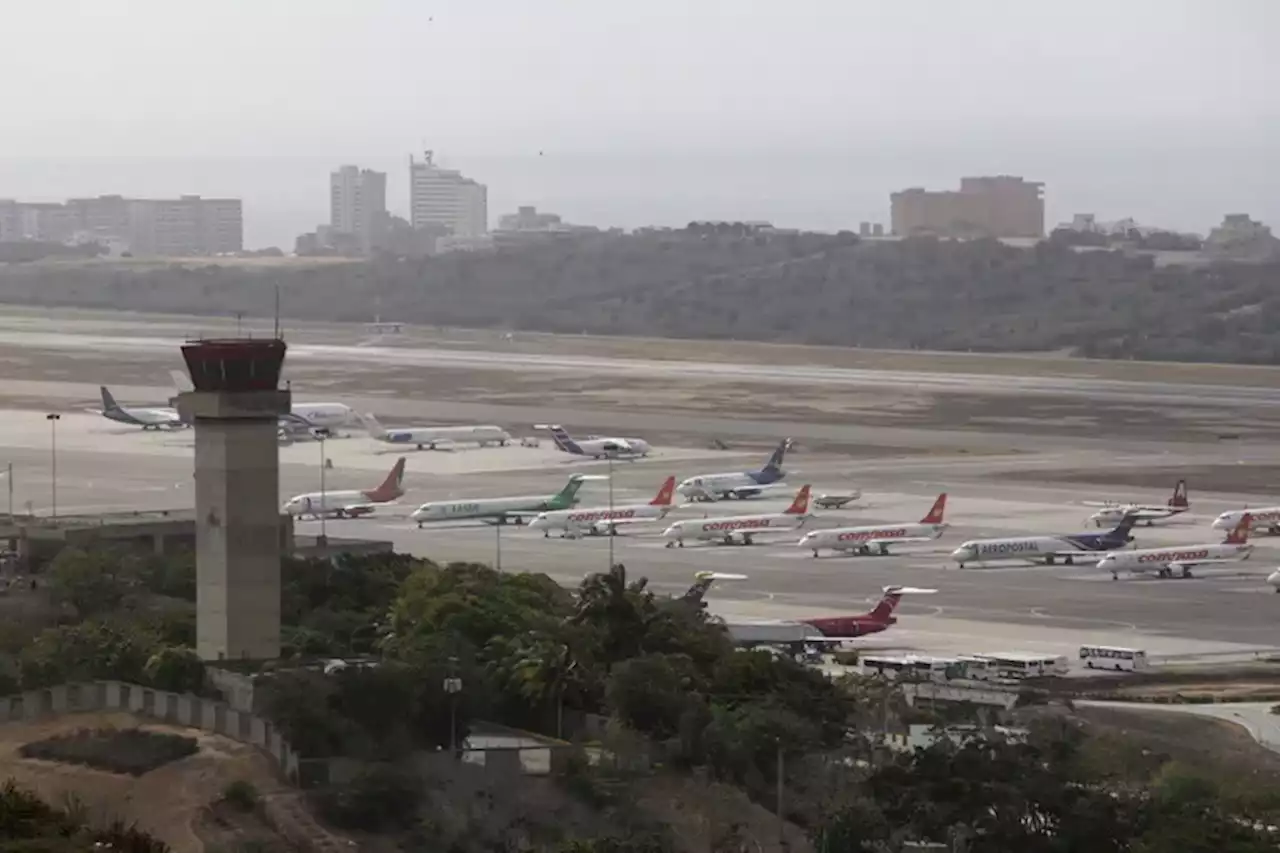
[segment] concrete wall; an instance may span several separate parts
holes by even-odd
[[[284,777],[297,785],[299,758],[285,739],[267,720],[255,715],[238,711],[223,703],[187,694],[178,694],[115,681],[98,681],[60,685],[0,698],[0,724],[66,714],[115,711],[132,713],[140,717],[177,726],[200,729],[260,748],[271,758]]]

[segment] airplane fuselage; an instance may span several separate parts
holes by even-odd
[[[609,529],[612,523],[630,523],[638,521],[655,521],[663,519],[671,509],[670,505],[636,504],[622,506],[586,508],[545,512],[541,514],[530,523],[530,529],[541,530],[548,535],[552,531],[561,531],[568,536]]]
[[[864,554],[876,552],[887,553],[887,545],[909,540],[936,539],[950,526],[946,523],[931,524],[911,523],[909,524],[831,528],[811,531],[800,540],[799,546],[817,552],[821,549],[830,549],[836,551],[852,551]]]
[[[511,440],[511,434],[497,426],[485,425],[480,426],[392,428],[386,430],[384,435],[374,436],[381,442],[396,445],[408,445],[415,446],[419,449],[435,448],[440,445],[464,444],[476,444],[482,447],[493,444],[504,445]]]
[[[411,519],[421,525],[428,522],[493,518],[505,519],[508,514],[530,514],[543,512],[554,503],[554,496],[544,495],[429,502],[421,505],[411,514]],[[515,523],[521,523],[517,515]]]
[[[360,490],[337,490],[332,491],[308,493],[292,497],[284,506],[284,510],[287,514],[298,517],[327,515],[335,517],[354,516],[366,514],[373,511],[369,504],[378,503],[368,492]]]
[[[677,491],[687,498],[692,498],[709,496],[715,499],[734,496],[743,497],[750,497],[760,494],[766,487],[781,483],[784,472],[762,470],[754,472],[731,472],[703,475],[689,478],[679,484]]]
[[[682,547],[686,539],[701,541],[719,540],[727,544],[737,543],[750,544],[754,535],[764,532],[794,530],[800,528],[810,517],[806,514],[777,513],[746,516],[678,521],[667,528],[663,534],[669,548],[674,544]]]
[[[1182,575],[1190,577],[1189,568],[1197,563],[1244,560],[1251,556],[1254,546],[1247,543],[1215,543],[1207,544],[1109,552],[1098,562],[1098,568],[1116,575],[1122,570],[1137,574],[1156,573],[1163,577],[1171,575],[1173,569],[1182,566]]]
[[[1120,523],[1127,517],[1138,523],[1143,523],[1150,525],[1157,521],[1165,520],[1186,512],[1185,508],[1126,505],[1106,508],[1092,514],[1089,518],[1097,527],[1114,526]]]
[[[1105,534],[1084,533],[1072,535],[1052,536],[1036,536],[979,540],[971,540],[964,543],[952,553],[952,557],[962,569],[968,563],[983,563],[1013,560],[1023,560],[1053,564],[1060,556],[1067,565],[1073,564],[1081,555],[1098,554],[1125,544]]]
[[[1212,524],[1213,529],[1230,531],[1236,527],[1247,511],[1250,517],[1250,530],[1265,530],[1272,533],[1280,533],[1280,507],[1265,507],[1263,508],[1223,512]]]
[[[179,429],[187,426],[173,409],[113,408],[104,410],[101,414],[106,418],[116,422],[142,427],[144,429]]]

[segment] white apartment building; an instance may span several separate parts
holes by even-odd
[[[362,170],[353,165],[344,165],[330,175],[330,227],[333,231],[353,235],[362,253],[369,254],[374,247],[381,245],[387,221],[386,194],[386,174],[366,169]]]
[[[440,229],[450,236],[462,238],[473,238],[482,236],[488,232],[487,187],[462,175],[459,171],[440,168],[433,162],[433,151],[425,151],[423,161],[410,160],[411,225],[416,229]]]

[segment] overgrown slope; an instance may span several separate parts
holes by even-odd
[[[215,266],[133,270],[115,265],[11,265],[0,270],[0,299],[16,303],[195,313],[270,315],[278,283],[284,314],[301,319],[368,321],[377,306],[382,316],[410,323],[562,332],[775,341],[872,347],[989,351],[1069,350],[1096,357],[1265,363],[1280,363],[1280,264],[1155,267],[1151,258],[1041,244],[1033,249],[1013,248],[994,241],[943,242],[927,239],[865,243],[850,235],[699,236],[675,233],[603,235],[480,254],[455,254],[425,259],[262,270]]]

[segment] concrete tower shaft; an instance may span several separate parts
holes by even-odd
[[[181,348],[195,389],[175,398],[180,415],[195,426],[195,457],[197,578],[197,651],[202,659],[274,659],[280,652],[280,594],[281,528],[279,516],[278,418],[291,410],[291,392],[277,388],[286,350],[283,340],[198,340]]]

